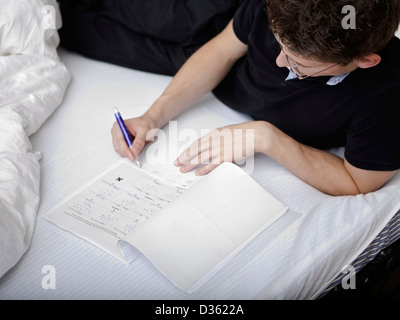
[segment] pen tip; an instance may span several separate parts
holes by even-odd
[[[116,109],[114,106],[113,111],[114,109],[114,113],[118,113],[117,107]]]

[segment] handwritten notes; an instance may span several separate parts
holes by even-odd
[[[84,186],[49,214],[47,218],[57,224],[67,228],[80,224],[78,234],[83,237],[92,239],[102,247],[110,247],[113,254],[122,259],[123,258],[117,246],[118,240],[130,234],[140,225],[155,215],[163,208],[170,204],[174,199],[183,193],[183,188],[168,184],[156,178],[142,169],[133,168],[131,164],[122,163],[112,168],[103,175]],[[187,184],[183,179],[170,173],[164,177]]]
[[[183,189],[189,188],[201,178],[201,176],[195,176],[194,171],[184,174],[179,172],[179,169],[175,167],[171,164],[165,163],[166,164],[154,163],[149,164],[145,162],[142,166],[142,170],[153,177],[154,177],[158,180],[163,182],[171,186],[174,186]],[[175,169],[176,170],[171,170],[171,167]]]
[[[138,257],[140,252],[177,286],[187,292],[194,292],[217,272],[236,254],[259,234],[286,212],[287,207],[273,197],[242,170],[232,163],[224,163],[195,183],[185,180],[175,172],[178,168],[170,167],[170,173],[160,174],[160,177],[167,178],[192,186],[186,189],[171,185],[151,175],[143,169],[126,162],[121,162],[109,169],[84,186],[49,213],[46,218],[56,224],[93,243],[98,247],[128,263]]]
[[[150,218],[183,192],[181,188],[169,186],[158,180],[145,175],[132,176],[132,170],[128,173],[123,171],[126,167],[122,166],[108,173],[99,181],[90,186],[82,193],[76,196],[64,209],[79,216],[84,219],[88,219],[93,223],[97,223],[113,232],[117,238],[122,238],[134,230],[136,226]]]

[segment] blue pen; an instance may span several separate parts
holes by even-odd
[[[130,149],[133,144],[133,140],[132,137],[126,127],[123,119],[117,108],[114,108],[114,111],[115,117],[118,123],[123,135],[126,142]],[[135,162],[138,166],[139,168],[141,167],[140,163],[136,154],[134,154],[135,158]]]

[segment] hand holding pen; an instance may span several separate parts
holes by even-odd
[[[123,136],[127,146],[128,146],[131,151],[131,154],[128,154],[128,156],[131,160],[135,162],[139,168],[141,167],[137,154],[133,153],[131,149],[133,144],[134,139],[128,130],[122,117],[117,108],[114,108],[114,114],[118,124],[120,130]],[[133,155],[134,158],[132,158],[132,153]],[[118,152],[117,147],[116,150]],[[115,147],[115,142],[114,145]]]

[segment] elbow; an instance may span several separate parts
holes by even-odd
[[[357,184],[356,180],[353,179],[353,180],[346,185],[339,189],[339,188],[330,192],[329,194],[333,196],[352,196],[363,195],[377,191],[381,189],[386,183],[386,180],[384,183],[364,184]]]
[[[327,194],[331,196],[339,197],[342,196],[355,196],[368,193],[369,192],[363,192],[360,190],[355,186],[354,187],[342,188],[334,190],[330,190],[329,192],[324,192]]]

